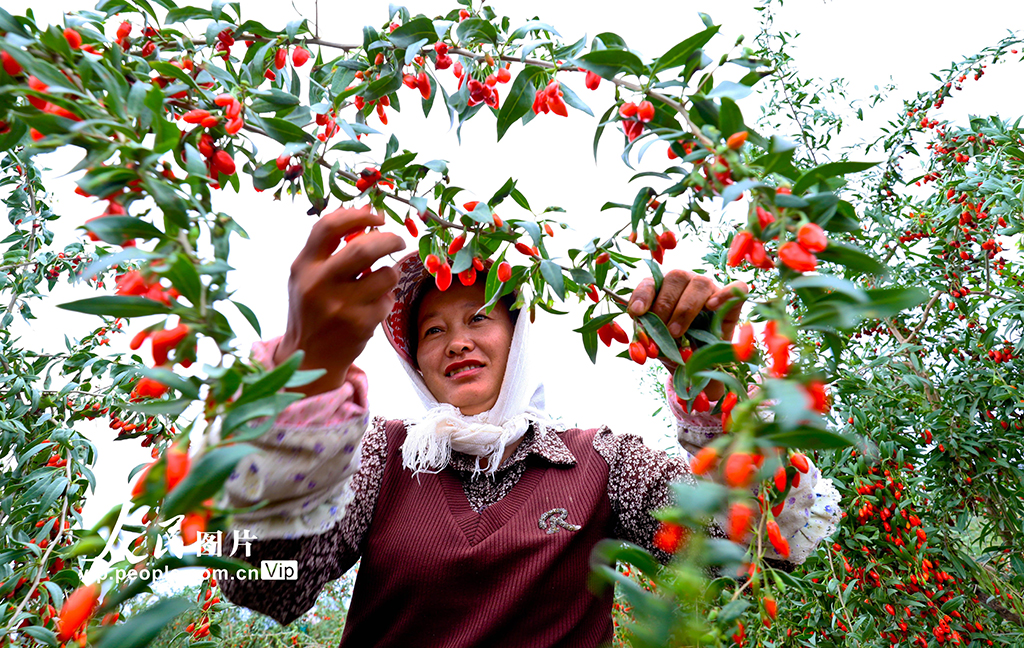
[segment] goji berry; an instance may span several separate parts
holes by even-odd
[[[822,228],[818,225],[814,223],[807,223],[798,230],[797,241],[803,248],[810,252],[819,252],[825,249],[828,244],[828,240]]]
[[[81,34],[72,28],[64,28],[63,34],[72,50],[76,50],[81,48],[82,42]]]
[[[691,473],[698,475],[703,475],[712,469],[716,463],[718,458],[718,452],[714,448],[708,447],[704,447],[694,456],[691,462]]]
[[[741,148],[746,141],[749,133],[745,130],[734,133],[727,138],[727,147],[733,150],[737,150]]]
[[[65,601],[60,611],[57,636],[59,641],[65,642],[71,639],[89,620],[98,602],[101,591],[99,584],[84,585],[75,590]]]
[[[512,272],[511,267],[507,262],[503,262],[498,265],[497,271],[497,276],[499,280],[504,283],[508,281],[511,277]]]
[[[817,257],[798,243],[793,241],[789,241],[780,246],[778,253],[780,261],[788,267],[798,272],[807,272],[814,271],[817,266]]]

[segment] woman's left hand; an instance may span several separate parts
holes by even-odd
[[[742,310],[743,300],[748,292],[748,286],[743,282],[737,281],[721,287],[708,277],[686,270],[672,270],[665,273],[660,292],[655,293],[655,281],[651,278],[643,279],[629,298],[628,313],[635,318],[651,311],[665,322],[673,339],[682,337],[702,310],[715,311],[738,296],[743,298],[731,307],[722,320],[722,337],[726,340],[731,340]],[[712,381],[704,391],[710,400],[718,400],[724,393],[724,386],[718,381]]]

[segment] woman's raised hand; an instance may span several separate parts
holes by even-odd
[[[357,209],[339,209],[324,216],[313,226],[307,242],[292,264],[288,287],[289,306],[287,330],[275,353],[274,361],[279,364],[299,349],[306,352],[300,370],[325,369],[327,373],[312,383],[293,389],[309,396],[336,389],[344,383],[348,369],[364,348],[376,328],[389,314],[394,302],[393,291],[398,281],[398,273],[393,266],[385,266],[364,274],[378,259],[405,249],[406,244],[399,236],[374,230],[360,234],[338,249],[344,237],[385,224],[383,213],[373,213],[368,205]]]
[[[745,297],[748,291],[747,284],[739,281],[721,287],[708,277],[686,270],[671,270],[665,274],[660,291],[655,294],[655,281],[651,278],[643,279],[629,298],[628,313],[637,318],[650,310],[667,324],[671,336],[678,339],[685,333],[702,310],[716,311],[738,295]],[[742,310],[743,301],[741,300],[729,309],[722,322],[722,339],[731,340]],[[724,394],[724,388],[719,381],[712,381],[704,391],[710,400],[716,400]]]

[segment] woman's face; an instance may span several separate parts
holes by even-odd
[[[514,328],[507,307],[500,300],[489,314],[481,310],[485,302],[484,286],[477,284],[470,286],[455,284],[445,292],[432,290],[421,300],[416,331],[418,335],[416,359],[426,385],[437,400],[458,407],[464,415],[479,414],[492,408],[497,400],[506,368]]]

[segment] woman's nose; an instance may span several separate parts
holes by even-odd
[[[470,336],[465,331],[457,330],[452,332],[451,338],[449,340],[447,348],[447,356],[453,356],[459,355],[474,348],[474,345]]]

